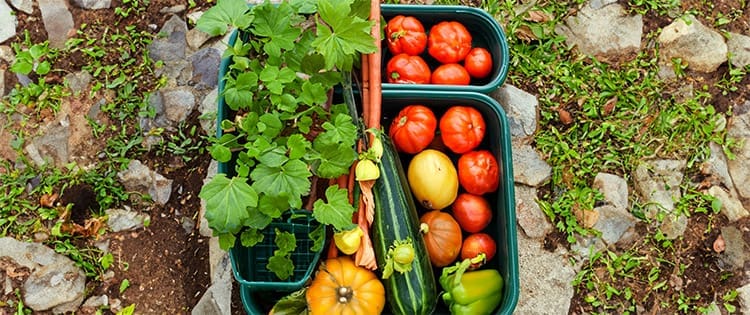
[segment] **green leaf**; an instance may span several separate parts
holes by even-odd
[[[320,160],[315,170],[315,173],[322,178],[335,178],[340,176],[349,172],[352,164],[357,158],[357,153],[351,145],[340,144],[338,145],[334,144],[317,148],[317,150],[320,154]]]
[[[209,147],[209,150],[211,157],[219,162],[225,163],[228,162],[231,158],[232,154],[230,149],[223,145],[218,143]]]
[[[47,61],[46,60],[38,64],[36,71],[37,74],[42,75],[48,74],[51,68],[51,64]]]
[[[264,51],[270,56],[279,58],[281,54],[281,49],[293,49],[295,46],[295,41],[301,33],[301,29],[294,26],[293,19],[296,15],[293,8],[286,2],[276,5],[266,4],[259,6],[254,10],[255,18],[251,32],[256,35],[271,38],[264,46]]]
[[[277,255],[275,252],[274,256],[270,257],[266,266],[266,268],[274,273],[279,279],[284,280],[288,279],[293,273],[294,269],[293,261],[288,256],[284,255]]]
[[[314,147],[341,143],[345,145],[354,146],[357,138],[357,128],[354,124],[351,117],[347,114],[337,114],[334,118],[333,123],[329,121],[324,122],[322,126],[326,131],[320,134],[314,141]]]
[[[289,232],[278,230],[280,229],[275,229],[275,234],[276,236],[274,241],[280,252],[288,253],[293,252],[296,248],[296,238],[294,234]]]
[[[281,120],[279,119],[278,114],[274,113],[266,113],[259,117],[260,122],[261,122],[265,125],[266,129],[262,131],[265,137],[274,138],[278,136],[284,126]]]
[[[312,83],[309,81],[305,81],[302,86],[302,91],[298,99],[299,102],[304,104],[311,105],[320,105],[325,104],[328,100],[327,89],[324,88],[321,83]]]
[[[259,212],[268,217],[274,219],[281,217],[281,216],[284,211],[288,210],[289,206],[288,196],[276,196],[262,195],[259,202],[258,209]]]
[[[128,287],[129,289],[130,283],[128,279],[127,279],[123,279],[119,287],[119,293],[122,294]]]
[[[206,209],[205,216],[211,228],[218,233],[238,233],[249,216],[248,207],[256,207],[259,199],[255,189],[246,183],[247,178],[235,177],[231,179],[227,178],[225,174],[217,174],[213,179],[202,187],[199,197],[206,201]]]
[[[277,147],[267,151],[258,156],[258,161],[266,166],[275,168],[280,167],[290,159],[285,155],[285,149],[281,147]]]
[[[243,231],[240,237],[241,245],[247,247],[251,247],[263,241],[264,237],[264,236],[259,230],[255,229],[249,229],[244,231]]]
[[[289,196],[289,205],[291,208],[298,209],[302,206],[301,196],[308,194],[311,186],[310,179],[311,173],[306,163],[300,160],[289,160],[280,167],[270,167],[266,165],[260,164],[252,171],[250,175],[254,182],[253,187],[260,192],[273,196]]]
[[[33,66],[31,63],[20,61],[16,61],[10,68],[11,71],[15,73],[20,73],[26,75],[27,75],[33,70]]]
[[[301,158],[306,154],[308,149],[311,148],[311,143],[300,134],[292,134],[287,140],[287,144],[285,145],[289,148],[289,153],[288,157],[291,159],[297,159]]]
[[[108,252],[100,258],[100,263],[103,269],[108,269],[114,261],[114,258],[111,252]]]
[[[350,15],[351,10],[350,5],[353,1],[329,0],[319,0],[318,8],[321,19],[326,23],[317,22],[317,33],[318,37],[311,45],[325,57],[326,69],[333,69],[334,66],[341,70],[347,71],[351,70],[355,57],[360,53],[371,53],[376,51],[374,40],[370,34],[371,22],[355,16]]]
[[[277,95],[275,94],[270,96],[271,101],[279,110],[292,113],[296,112],[298,105],[297,99],[293,95],[288,93],[283,93],[285,94]]]
[[[303,14],[311,14],[316,12],[317,10],[317,4],[318,0],[290,0],[290,4],[298,13]]]
[[[117,315],[133,315],[135,310],[135,304],[132,304],[122,309],[115,314]]]
[[[275,303],[270,313],[276,315],[308,315],[308,310],[306,296],[306,292],[307,288],[303,286],[303,288],[290,294],[286,296],[281,298],[278,302]]]
[[[319,200],[315,201],[313,208],[313,216],[319,223],[331,225],[337,230],[346,230],[350,229],[355,225],[352,222],[352,215],[356,210],[348,201],[348,194],[346,190],[334,185],[327,188],[325,193],[326,197],[326,202]]]
[[[310,132],[310,129],[313,123],[313,121],[311,117],[307,116],[302,116],[297,123],[297,127],[302,133],[306,134]]]
[[[224,35],[228,29],[228,24],[240,29],[246,29],[253,20],[253,16],[248,13],[247,3],[243,0],[218,0],[216,5],[212,7],[201,16],[197,22],[196,27],[212,36]]]
[[[326,230],[325,225],[322,224],[317,226],[314,230],[309,233],[310,239],[313,240],[313,245],[310,249],[310,251],[315,252],[320,251],[323,247],[325,242],[326,234]]]
[[[221,249],[226,251],[233,247],[234,246],[236,241],[236,237],[234,234],[230,233],[221,233],[217,235],[218,237],[219,244]]]

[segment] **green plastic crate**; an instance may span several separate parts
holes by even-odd
[[[386,42],[382,42],[382,63],[383,71],[382,86],[383,90],[413,90],[436,91],[467,91],[483,93],[490,93],[502,85],[507,77],[509,64],[509,51],[506,37],[504,32],[496,20],[485,11],[477,8],[462,6],[438,5],[381,5],[381,12],[386,22],[397,15],[413,16],[421,21],[427,33],[433,25],[443,21],[457,21],[465,25],[472,35],[473,47],[482,47],[488,49],[493,58],[493,71],[486,79],[472,79],[470,85],[397,84],[387,82],[385,67],[388,61],[394,56],[389,52]],[[433,71],[440,64],[430,56],[425,48],[425,52],[421,55]]]

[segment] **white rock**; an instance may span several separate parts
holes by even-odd
[[[27,14],[32,14],[33,12],[33,1],[31,0],[10,0],[9,2],[12,7]]]
[[[75,25],[71,14],[67,5],[67,1],[63,0],[37,0],[40,9],[44,25],[47,32],[50,45],[51,48],[64,48],[65,41],[68,39],[68,36],[73,34],[74,26]]]
[[[702,173],[713,177],[718,180],[718,184],[731,188],[730,195],[736,195],[736,191],[729,172],[727,159],[720,144],[714,142],[710,142],[709,147],[711,152],[709,157],[706,161],[702,163],[700,168]]]
[[[673,58],[682,58],[682,60],[687,62],[690,69],[703,72],[713,72],[723,63],[727,61],[727,46],[722,36],[714,30],[705,26],[693,16],[689,15],[678,19],[663,29],[658,38],[660,46],[660,57],[663,63],[669,64]]]
[[[566,252],[562,250],[551,253],[542,248],[539,241],[528,238],[522,234],[518,234],[518,250],[520,270],[519,276],[520,286],[520,296],[515,310],[515,314],[567,314],[570,306],[570,301],[574,294],[574,290],[571,283],[575,276],[575,271],[569,263]]]
[[[0,1],[0,42],[3,42],[15,36],[16,34],[16,29],[18,22],[16,16],[10,6],[4,1]]]
[[[629,204],[628,199],[628,186],[625,179],[617,175],[606,173],[598,173],[595,178],[593,183],[593,187],[599,190],[604,196],[605,200],[615,207],[622,209],[628,209]]]
[[[746,36],[741,34],[735,33],[730,33],[730,37],[727,41],[727,46],[728,50],[731,55],[731,62],[733,66],[740,68],[750,65],[750,36]]]
[[[735,110],[735,115],[729,118],[727,136],[735,138],[745,143],[742,147],[733,149],[733,153],[735,154],[735,158],[727,161],[729,171],[736,190],[740,197],[746,199],[750,199],[750,185],[745,184],[750,182],[750,101],[748,101]],[[742,113],[737,113],[740,108]]]
[[[147,221],[150,220],[150,216],[145,213],[141,213],[134,211],[130,211],[122,209],[109,209],[104,211],[108,217],[107,224],[113,232],[117,232],[142,228]]]
[[[127,170],[119,172],[117,176],[127,190],[134,191],[149,195],[157,204],[163,205],[168,202],[171,194],[172,180],[166,178],[160,174],[154,172],[137,160],[131,160]]]
[[[672,213],[665,215],[663,222],[660,226],[660,231],[664,234],[665,238],[671,240],[683,236],[685,231],[686,231],[689,219],[683,215],[679,215]]]
[[[501,104],[507,115],[510,132],[512,137],[529,138],[535,133],[537,127],[537,123],[538,100],[535,96],[509,84],[505,84],[490,95]]]
[[[110,8],[111,4],[111,0],[72,0],[73,3],[77,6],[81,8],[89,10],[106,9]]]
[[[193,28],[187,32],[186,37],[187,44],[190,48],[194,50],[198,50],[203,44],[211,38],[211,36],[197,28]]]
[[[740,309],[740,313],[743,314],[750,314],[750,283],[747,284],[737,289],[739,299],[741,307]]]
[[[177,123],[185,120],[195,107],[195,98],[191,88],[187,87],[177,87],[173,88],[162,89],[162,94],[164,105],[166,118],[172,122]]]
[[[553,230],[553,226],[549,221],[546,215],[541,209],[536,201],[536,197],[537,189],[535,188],[523,185],[515,185],[516,205],[516,215],[518,223],[527,236],[534,239],[543,239],[547,234]]]
[[[539,154],[531,145],[514,143],[513,142],[512,153],[514,178],[516,183],[519,183],[534,187],[538,186],[551,178],[551,167],[543,160]]]
[[[726,215],[730,222],[734,222],[745,217],[749,216],[750,214],[743,206],[741,202],[737,199],[731,196],[723,189],[717,186],[713,186],[708,190],[708,194],[719,199],[722,203],[721,212]]]
[[[611,57],[620,56],[640,50],[641,40],[643,29],[642,15],[629,15],[620,4],[610,4],[598,7],[585,5],[577,15],[568,17],[565,24],[560,24],[555,28],[555,32],[566,37],[567,46],[575,46],[581,53],[594,56]]]
[[[680,184],[684,175],[683,173],[686,163],[684,160],[652,160],[639,164],[633,174],[633,179],[635,183],[636,189],[649,205],[646,208],[646,214],[649,218],[653,218],[660,210],[670,214],[675,208],[675,201],[681,198]]]
[[[611,245],[617,243],[625,233],[629,229],[635,226],[637,220],[627,209],[610,205],[605,205],[595,209],[599,214],[599,218],[593,228],[601,232],[601,237],[604,242]]]
[[[201,118],[200,123],[203,130],[209,135],[213,135],[216,133],[217,123],[217,108],[218,88],[215,88],[206,95],[200,105],[198,109],[201,114],[201,117],[205,117],[206,119]]]

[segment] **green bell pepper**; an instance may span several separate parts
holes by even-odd
[[[444,268],[439,281],[444,291],[442,298],[449,308],[452,315],[469,315],[490,314],[500,303],[502,299],[503,278],[496,269],[487,269],[475,271],[466,271],[469,267],[480,259],[485,259],[481,256],[474,259],[467,259],[451,267]]]

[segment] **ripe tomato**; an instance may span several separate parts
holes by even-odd
[[[475,78],[484,78],[488,76],[491,72],[493,68],[493,63],[491,54],[484,48],[477,47],[470,50],[464,61],[464,66],[470,75]]]
[[[389,135],[398,151],[410,154],[415,154],[423,150],[433,141],[437,124],[437,120],[432,110],[425,106],[421,105],[408,105],[402,109],[391,123],[389,130]]]
[[[462,155],[458,161],[458,171],[459,183],[466,191],[475,195],[481,195],[485,193],[492,192],[496,190],[499,184],[499,167],[495,158],[491,152],[486,150],[479,150],[470,152]]]
[[[445,145],[452,151],[459,154],[467,152],[477,147],[481,142],[485,133],[485,122],[480,112],[473,107],[463,106],[454,106],[449,108],[441,118],[439,123],[439,127],[442,139]]]
[[[471,77],[468,71],[462,66],[458,64],[453,63],[451,64],[444,64],[435,69],[432,74],[431,79],[431,84],[441,84],[464,85],[469,85]]]
[[[409,16],[398,15],[388,21],[386,28],[386,33],[387,45],[390,51],[393,55],[404,53],[414,56],[421,54],[424,50],[427,44],[427,36],[421,22],[414,17]]]
[[[430,31],[428,38],[428,53],[434,58],[444,64],[451,63],[458,63],[464,59],[471,49],[472,45],[472,36],[462,23],[454,21],[443,21],[433,26]]]
[[[462,242],[462,233],[459,225],[450,214],[437,210],[433,210],[423,214],[420,218],[420,230],[423,234],[426,247],[432,263],[436,267],[444,267],[454,262],[460,253]]]
[[[489,261],[496,255],[496,243],[492,237],[485,233],[476,233],[470,235],[464,239],[461,251],[461,259],[463,260],[469,258],[469,259],[477,257],[479,254],[484,253],[486,257],[485,261]],[[476,268],[482,265],[483,263],[472,264],[472,268]]]
[[[389,61],[386,68],[387,72],[387,81],[390,83],[428,84],[430,82],[431,72],[429,67],[421,57],[417,56],[410,56],[407,54],[403,53],[395,56]]]
[[[467,193],[461,193],[454,202],[452,206],[453,215],[463,230],[472,233],[477,233],[484,229],[490,222],[492,218],[492,212],[488,201],[483,197]]]

